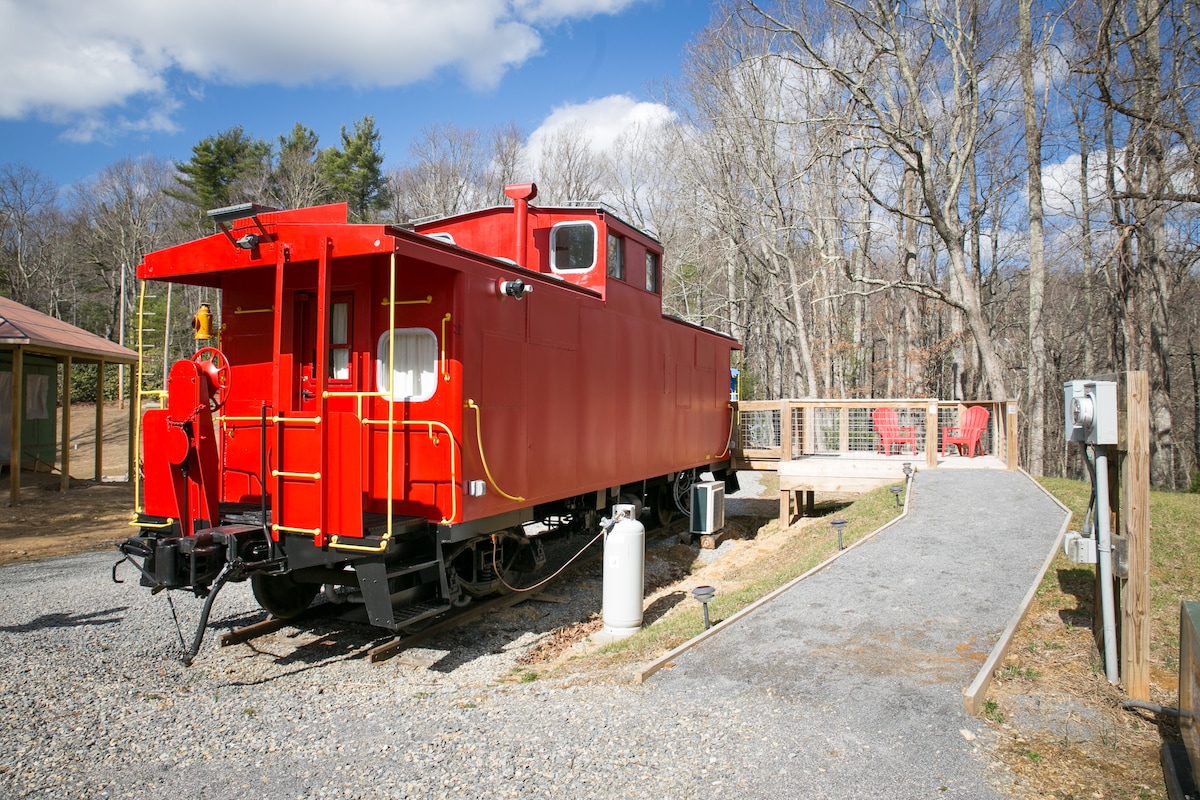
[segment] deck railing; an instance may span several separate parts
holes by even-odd
[[[941,452],[943,430],[957,427],[965,408],[981,405],[989,409],[989,420],[980,440],[984,454],[996,456],[1011,469],[1017,468],[1017,407],[1015,401],[954,402],[931,399],[804,400],[787,399],[772,401],[741,401],[736,404],[735,465],[747,469],[772,469],[772,462],[789,461],[803,456],[829,454],[851,455],[878,453],[880,438],[873,426],[872,415],[875,408],[884,407],[895,409],[899,426],[913,429],[917,442],[916,454],[906,446],[899,451],[934,468]]]

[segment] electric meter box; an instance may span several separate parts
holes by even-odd
[[[1118,443],[1117,383],[1110,381],[1075,380],[1064,383],[1064,433],[1067,441],[1104,445],[1114,445]]]

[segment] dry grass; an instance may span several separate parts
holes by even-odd
[[[1121,709],[1125,693],[1105,680],[1102,660],[1092,634],[1094,573],[1090,567],[1075,565],[1060,555],[1049,570],[988,699],[987,714],[1000,735],[998,756],[1015,778],[1017,798],[1166,798],[1158,752],[1164,740],[1179,740],[1174,722],[1146,712]],[[1197,596],[1200,580],[1193,565],[1200,563],[1200,543],[1193,534],[1200,524],[1200,496],[1154,492],[1151,496],[1151,700],[1165,706],[1175,706],[1177,693],[1179,601]],[[1090,488],[1084,483],[1048,479],[1042,482],[1074,512],[1073,526],[1082,525]]]
[[[559,631],[529,656],[562,677],[587,674],[589,680],[628,681],[637,668],[704,631],[702,607],[690,598],[690,589],[706,583],[717,588],[716,599],[708,605],[713,623],[721,621],[836,553],[836,535],[829,524],[834,515],[848,520],[843,542],[847,547],[901,513],[887,486],[857,499],[852,505],[842,498],[827,498],[814,509],[817,516],[802,518],[789,527],[763,514],[778,512],[778,493],[769,486],[762,491],[772,499],[752,502],[749,508],[727,516],[727,529],[732,530],[732,548],[713,563],[703,566],[689,547],[658,548],[647,552],[646,575],[667,575],[667,579],[653,581],[646,598],[645,628],[631,638],[597,649],[587,646],[587,637],[599,630],[600,620],[592,618]]]
[[[1159,757],[1162,741],[1178,739],[1178,731],[1171,720],[1120,708],[1125,693],[1105,680],[1102,661],[1091,632],[1093,571],[1059,556],[1050,568],[988,696],[983,714],[998,734],[994,758],[1010,774],[1013,797],[1064,800],[1107,798],[1166,798]],[[629,680],[632,670],[698,633],[703,628],[699,609],[686,593],[701,582],[716,585],[727,604],[712,603],[714,619],[722,619],[834,552],[828,524],[830,512],[853,520],[847,544],[895,516],[886,487],[848,507],[825,507],[827,516],[801,520],[788,528],[766,518],[731,518],[740,531],[736,551],[707,567],[696,566],[683,580],[665,585],[648,598],[651,608],[667,606],[639,635],[599,650],[580,645],[602,626],[598,617],[562,629],[527,657],[529,662],[564,679]],[[1200,576],[1193,566],[1200,563],[1200,496],[1154,492],[1151,498],[1152,538],[1151,700],[1168,707],[1176,705],[1178,658],[1178,611],[1180,599],[1200,596]],[[1074,512],[1075,526],[1080,524],[1089,499],[1087,484],[1049,479],[1043,483]],[[653,553],[651,559],[677,557]]]
[[[0,480],[0,565],[108,548],[130,535],[129,521],[134,507],[132,487],[130,483],[99,483],[94,480],[95,405],[76,404],[71,407],[71,488],[65,494],[59,491],[61,482],[60,474],[25,470],[21,473],[20,501],[16,508],[9,506],[10,482],[7,470]],[[128,470],[128,410],[118,410],[114,403],[105,407],[105,437],[103,473],[107,476],[124,476]]]

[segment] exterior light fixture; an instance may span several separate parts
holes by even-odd
[[[706,630],[710,629],[711,625],[709,615],[708,604],[713,598],[715,594],[715,589],[711,586],[705,585],[696,587],[692,591],[693,597],[702,604],[703,608],[704,621]]]
[[[906,478],[911,479],[914,471],[913,470],[911,462],[902,462],[902,470],[905,474]]]
[[[533,291],[533,286],[525,283],[520,279],[506,280],[497,282],[497,293],[501,298],[510,297],[519,300],[523,298],[525,294]]]
[[[901,507],[900,496],[904,488],[900,485],[893,485],[889,488],[895,498],[896,505],[898,508]]]
[[[848,522],[846,519],[833,519],[830,524],[834,527],[837,533],[839,551],[844,549],[843,538],[843,534]]]

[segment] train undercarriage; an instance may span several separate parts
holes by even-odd
[[[360,552],[315,547],[312,538],[280,532],[278,542],[270,537],[270,510],[255,506],[222,504],[219,524],[208,527],[198,523],[195,535],[182,536],[177,522],[141,516],[142,531],[119,546],[125,558],[139,570],[141,584],[153,590],[186,590],[206,600],[186,663],[190,663],[200,647],[213,602],[225,583],[249,580],[257,603],[275,619],[295,619],[317,601],[345,607],[344,619],[366,623],[400,634],[419,628],[440,615],[478,599],[512,591],[545,565],[544,541],[549,537],[598,532],[600,519],[616,501],[644,506],[643,520],[649,529],[667,525],[675,514],[688,511],[686,501],[698,471],[689,470],[610,490],[581,495],[527,509],[519,517],[480,521],[468,527],[436,525],[421,517],[392,517],[390,533],[385,515],[366,515]],[[713,473],[724,480],[724,469]]]

